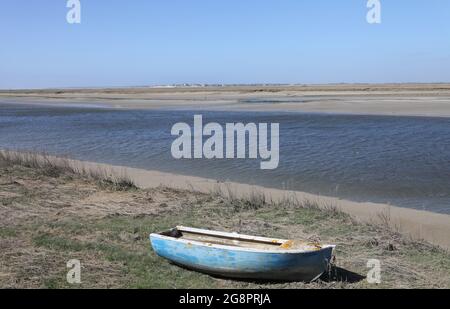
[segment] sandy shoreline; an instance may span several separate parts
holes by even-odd
[[[63,89],[0,91],[0,102],[37,104],[99,106],[121,109],[217,110],[222,111],[274,111],[320,113],[331,113],[377,115],[412,116],[450,117],[450,84],[406,84],[366,85],[355,85],[291,86],[239,86],[184,88],[180,87],[172,88],[134,88],[100,89]]]
[[[61,159],[51,156],[47,156],[55,164],[64,166],[68,163],[76,170],[85,172],[90,171],[112,177],[117,177],[131,179],[137,186],[143,189],[156,188],[160,186],[203,193],[214,193],[218,192],[224,195],[232,195],[238,198],[250,198],[255,195],[264,195],[266,200],[270,202],[301,201],[309,201],[326,207],[333,206],[360,221],[378,224],[387,224],[395,230],[418,240],[424,240],[450,251],[450,215],[399,207],[380,203],[362,202],[357,202],[331,197],[321,196],[304,192],[285,190],[232,182],[220,182],[216,180],[199,177],[120,166],[69,159]]]
[[[342,211],[363,222],[386,223],[385,219],[389,220],[389,225],[402,233],[410,236],[414,239],[422,239],[446,249],[450,251],[450,215],[398,207],[385,204],[372,203],[368,202],[363,203],[344,200],[337,198],[320,196],[298,191],[288,191],[232,182],[219,182],[215,180],[197,177],[119,166],[89,162],[71,160],[75,166],[95,170],[100,169],[114,175],[125,175],[134,181],[139,188],[152,188],[163,186],[176,189],[191,190],[206,193],[216,192],[231,193],[238,197],[248,197],[254,194],[264,194],[267,200],[275,202],[291,199],[300,201],[305,200],[313,201],[323,205],[331,205]]]
[[[118,175],[112,176],[106,173],[115,169],[118,173],[126,171],[120,167],[101,166],[101,170],[92,171],[88,168],[98,169],[99,165],[34,154],[0,153],[0,241],[2,245],[0,252],[0,288],[74,288],[66,281],[67,261],[76,258],[83,264],[82,282],[79,288],[242,288],[319,288],[444,288],[450,286],[450,253],[426,241],[413,239],[383,224],[368,224],[311,200],[272,202],[257,194],[249,197],[217,192],[202,192],[169,188],[165,186],[144,189],[136,187],[128,178]],[[335,245],[335,257],[330,270],[313,282],[257,282],[213,277],[179,267],[158,256],[148,242],[148,234],[165,230],[181,224],[222,231]],[[368,276],[367,262],[374,259],[379,260],[382,265],[381,283],[375,285],[364,279]],[[159,181],[155,174],[129,170],[145,184],[155,186]],[[181,186],[186,186],[187,179],[180,179],[173,175],[158,174],[166,185],[169,179],[178,179]],[[205,181],[198,178],[194,184],[206,190]],[[87,168],[80,171],[76,166]]]

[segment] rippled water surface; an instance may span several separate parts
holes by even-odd
[[[170,148],[174,137],[170,135],[172,125],[180,121],[192,124],[194,111],[112,110],[103,108],[30,106],[0,103],[0,148],[44,150],[50,153],[62,155],[66,154],[78,159],[194,175],[217,179],[264,185],[270,187],[291,189],[361,201],[371,201],[450,214],[450,118],[402,117],[343,115],[329,115],[290,113],[220,112],[202,112],[204,123],[216,121],[223,125],[229,122],[280,122],[280,164],[276,170],[259,170],[260,160],[237,159],[233,160],[176,160],[171,157]]]

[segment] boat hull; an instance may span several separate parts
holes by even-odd
[[[187,268],[210,274],[225,277],[247,279],[253,279],[281,281],[312,281],[316,279],[327,270],[332,256],[333,247],[331,246],[312,251],[302,252],[284,250],[279,252],[247,249],[225,246],[220,246],[195,242],[183,242],[153,233],[150,237],[151,244],[156,254],[171,261],[176,264],[183,266]]]

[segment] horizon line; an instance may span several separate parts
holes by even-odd
[[[164,84],[144,85],[122,86],[75,86],[53,87],[20,88],[0,88],[0,92],[11,91],[52,90],[76,90],[99,89],[118,89],[155,88],[191,88],[226,87],[278,87],[282,86],[287,87],[303,86],[301,87],[322,86],[345,85],[366,85],[371,86],[394,85],[450,85],[450,81],[443,81],[439,82],[345,82],[323,83],[182,83]]]

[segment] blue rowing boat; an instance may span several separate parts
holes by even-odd
[[[201,272],[224,277],[248,279],[255,279],[281,281],[313,281],[319,277],[328,270],[335,245],[329,245],[263,237],[253,236],[178,226],[165,232],[150,234],[150,242],[156,254],[181,266]]]

